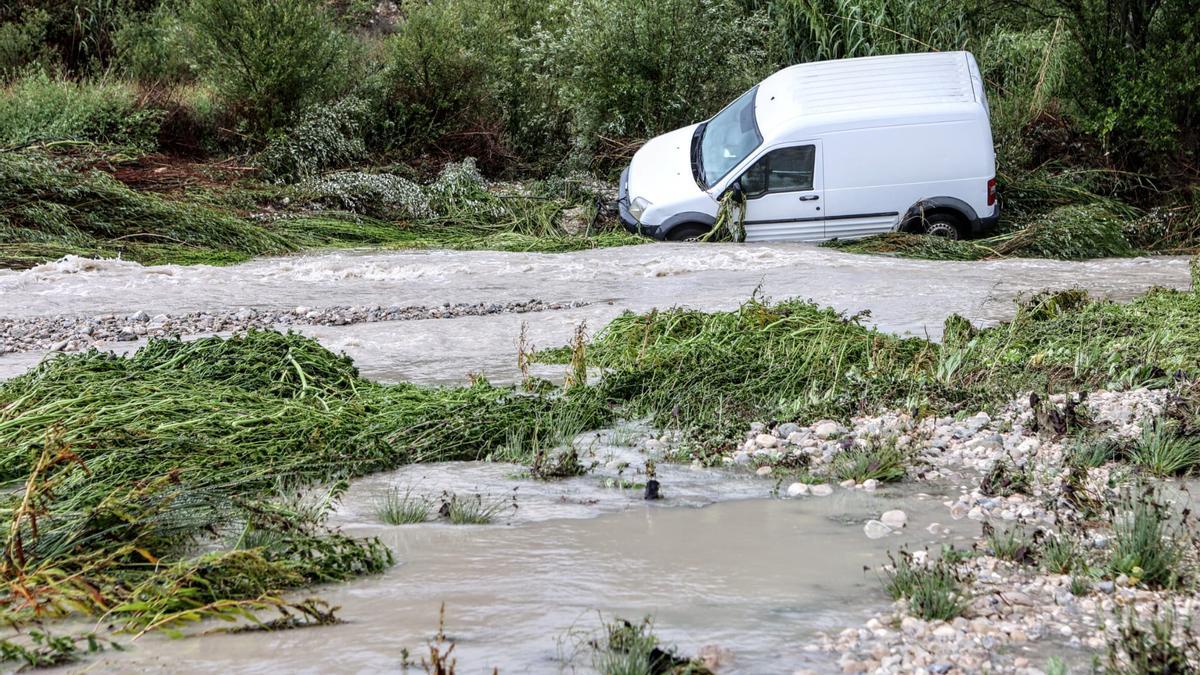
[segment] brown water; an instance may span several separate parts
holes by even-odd
[[[351,354],[367,376],[386,381],[461,382],[468,371],[484,373],[498,382],[515,378],[515,342],[522,321],[528,322],[534,345],[565,345],[578,322],[597,330],[622,311],[683,306],[709,310],[733,308],[756,292],[775,298],[802,297],[852,313],[870,311],[868,322],[892,332],[939,338],[945,317],[954,312],[984,324],[1012,316],[1014,298],[1046,288],[1080,287],[1117,299],[1127,299],[1152,286],[1186,287],[1189,281],[1186,259],[1165,257],[1087,261],[1007,260],[983,262],[937,262],[848,254],[803,244],[655,244],[561,254],[427,251],[341,252],[263,259],[229,267],[183,266],[145,267],[132,262],[70,259],[19,272],[0,271],[0,316],[86,315],[235,310],[240,307],[285,308],[342,305],[432,305],[462,302],[500,303],[536,297],[548,301],[585,301],[593,304],[571,311],[302,328],[328,346]],[[0,379],[25,371],[41,354],[0,356]],[[129,342],[109,345],[121,352],[136,347]]]
[[[403,648],[419,656],[436,630],[440,605],[446,604],[446,634],[454,640],[461,673],[487,673],[495,666],[508,673],[588,672],[589,657],[580,653],[571,661],[582,635],[598,628],[601,618],[654,616],[658,635],[692,655],[706,644],[731,649],[735,660],[722,673],[788,672],[804,665],[824,670],[831,666],[826,655],[805,650],[818,630],[834,631],[860,623],[887,601],[874,574],[862,570],[885,562],[885,552],[905,542],[917,546],[935,539],[923,530],[932,521],[945,519],[940,502],[904,494],[840,491],[831,497],[802,500],[752,499],[698,507],[649,504],[632,495],[621,496],[621,510],[590,518],[560,518],[485,526],[420,525],[412,526],[348,525],[347,532],[378,536],[395,550],[399,565],[382,576],[317,591],[340,610],[348,624],[272,633],[247,633],[172,640],[159,635],[144,636],[130,651],[103,658],[98,668],[131,671],[167,668],[179,672],[373,672],[398,670]],[[901,535],[871,541],[862,532],[863,521],[901,503],[910,512],[910,527]],[[973,522],[960,533],[973,534]]]

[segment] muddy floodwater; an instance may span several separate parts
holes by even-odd
[[[393,548],[398,564],[383,575],[313,591],[340,608],[346,624],[272,633],[215,634],[175,641],[154,633],[82,667],[86,670],[204,672],[371,672],[400,670],[405,648],[418,659],[436,628],[441,604],[462,673],[587,671],[587,660],[571,655],[603,617],[652,617],[663,641],[692,655],[708,644],[731,651],[733,661],[721,672],[754,673],[833,668],[828,656],[805,649],[816,633],[855,625],[888,602],[871,568],[902,544],[933,547],[974,536],[979,524],[963,520],[934,536],[926,528],[950,520],[942,501],[961,486],[946,484],[944,494],[919,494],[912,485],[871,492],[840,489],[831,496],[779,500],[774,481],[743,471],[660,465],[665,501],[647,504],[637,488],[612,487],[614,456],[639,467],[645,458],[600,434],[586,442],[602,465],[594,474],[557,483],[535,483],[515,465],[464,463],[413,466],[355,482],[333,519],[350,534],[376,536]],[[595,331],[622,311],[681,306],[731,309],[755,293],[774,298],[801,297],[851,313],[870,311],[869,322],[887,331],[937,338],[951,312],[985,324],[1012,316],[1014,298],[1047,288],[1077,287],[1125,300],[1153,286],[1187,287],[1187,260],[1168,258],[1068,262],[1021,260],[963,263],[918,261],[851,255],[805,245],[648,245],[565,254],[474,252],[339,252],[260,260],[225,268],[138,265],[130,262],[69,259],[24,271],[0,271],[0,317],[125,315],[348,305],[421,305],[538,300],[588,304],[561,311],[302,327],[298,330],[352,356],[368,378],[459,384],[468,372],[480,372],[499,382],[515,380],[515,340],[524,322],[536,347],[563,345],[581,321]],[[393,486],[436,497],[442,490],[516,502],[493,526],[381,525],[373,506]],[[909,514],[905,530],[873,541],[864,535],[864,522],[896,507]],[[34,352],[0,356],[0,378],[20,374],[45,355]],[[101,345],[128,352],[137,343]]]
[[[564,345],[580,321],[597,330],[622,311],[683,306],[709,310],[733,308],[756,292],[771,298],[802,297],[852,313],[870,311],[869,322],[887,331],[939,338],[945,317],[956,312],[983,324],[1012,316],[1014,298],[1041,290],[1077,287],[1124,300],[1152,286],[1187,287],[1188,275],[1186,258],[1145,258],[1075,262],[1028,260],[977,262],[935,262],[849,254],[802,244],[653,244],[561,254],[467,251],[343,252],[264,259],[224,268],[168,266],[146,267],[131,262],[70,259],[24,271],[0,271],[0,316],[168,314],[248,308],[325,307],[335,305],[439,305],[443,303],[502,303],[536,298],[550,302],[588,301],[589,306],[565,311],[299,328],[333,349],[347,351],[367,376],[386,381],[461,382],[469,370],[502,382],[515,378],[515,339],[525,321],[536,346]],[[24,371],[41,354],[0,355],[0,378]],[[135,345],[114,342],[113,348],[126,351]]]

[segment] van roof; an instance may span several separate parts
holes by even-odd
[[[939,108],[965,110],[981,106],[975,91],[979,74],[973,58],[967,51],[892,55],[814,62],[795,65],[777,72],[760,83],[755,103],[756,118],[764,138],[776,137],[798,127],[844,119],[849,120],[895,119],[918,110],[927,113]]]

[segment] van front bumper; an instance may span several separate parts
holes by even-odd
[[[626,230],[634,234],[647,236],[657,239],[658,226],[649,226],[641,224],[632,214],[629,209],[630,201],[628,192],[629,170],[627,166],[621,174],[618,189],[618,199],[617,204],[619,217]]]

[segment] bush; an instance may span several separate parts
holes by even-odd
[[[53,60],[53,53],[44,42],[51,18],[47,12],[39,9],[30,12],[18,21],[0,22],[0,82],[13,77],[23,68],[29,64],[39,63],[47,67]]]
[[[189,47],[194,40],[186,24],[172,5],[164,4],[145,15],[135,14],[128,17],[115,32],[113,38],[117,62],[123,72],[137,81],[147,83],[177,83],[190,81],[194,78]]]
[[[530,58],[541,61],[551,70],[560,102],[569,111],[576,145],[585,152],[596,152],[604,141],[622,141],[649,137],[711,116],[761,78],[768,66],[762,38],[762,24],[753,16],[747,16],[728,0],[559,0],[563,30],[539,32],[529,44]]]
[[[301,186],[301,193],[305,199],[327,207],[341,209],[355,213],[388,219],[415,219],[430,218],[436,215],[430,206],[429,199],[420,186],[404,178],[390,174],[371,174],[360,172],[337,172],[308,181]]]
[[[498,50],[506,38],[491,14],[467,2],[433,2],[412,7],[398,33],[386,41],[387,62],[376,83],[384,97],[385,145],[420,150],[450,133],[461,132],[495,118],[497,111],[487,105],[490,98],[490,83]]]
[[[363,138],[363,130],[368,114],[368,104],[356,96],[347,96],[331,104],[314,105],[305,109],[295,124],[284,133],[275,134],[266,148],[258,157],[258,164],[265,169],[268,177],[281,181],[296,180],[311,177],[329,169],[343,167],[365,158],[367,151]]]
[[[345,87],[347,79],[347,42],[322,5],[314,0],[195,0],[187,17],[196,36],[197,56],[200,73],[228,105],[243,117],[252,133],[261,133],[281,128],[306,104],[324,100]]]
[[[1200,137],[1193,132],[1200,117],[1200,14],[1191,0],[1164,0],[1156,3],[1145,0],[1053,0],[1067,22],[1078,51],[1075,71],[1087,84],[1071,88],[1092,129],[1107,140],[1115,154],[1131,167],[1160,164],[1166,159],[1195,152],[1200,146]]]
[[[127,84],[108,81],[74,82],[61,77],[52,77],[39,69],[23,77],[2,90],[0,97],[0,144],[11,146],[25,145],[43,141],[89,141],[130,147],[139,151],[148,151],[155,148],[161,113],[146,109],[140,104],[135,90]]]

